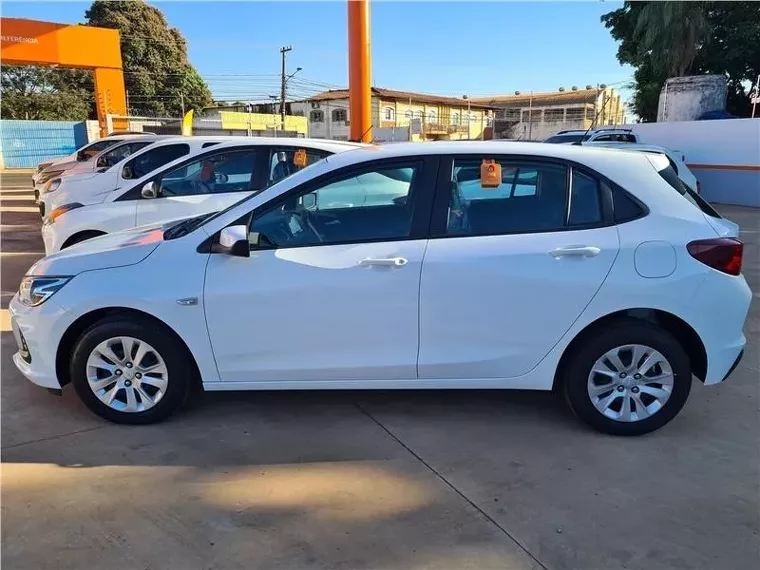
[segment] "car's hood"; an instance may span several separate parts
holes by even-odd
[[[163,241],[163,235],[165,228],[177,222],[165,223],[139,227],[94,238],[74,245],[40,260],[32,266],[28,273],[38,275],[74,276],[83,272],[137,264],[153,252]]]
[[[61,174],[61,180],[67,184],[71,183],[72,184],[91,179],[102,174],[101,172],[68,170]]]

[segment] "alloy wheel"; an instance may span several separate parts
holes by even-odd
[[[643,420],[659,412],[668,400],[674,388],[674,375],[670,363],[660,352],[648,346],[637,344],[619,346],[608,351],[594,363],[589,374],[587,384],[588,395],[596,409],[606,417],[622,422],[634,422]]]
[[[103,341],[94,348],[87,359],[86,374],[89,387],[100,401],[110,408],[122,412],[133,413],[145,411],[156,405],[165,394],[168,386],[168,370],[164,360],[157,350],[144,341],[132,337],[118,336]]]

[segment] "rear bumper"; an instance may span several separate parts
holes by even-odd
[[[711,270],[690,303],[693,313],[692,318],[688,319],[702,340],[707,355],[707,372],[703,383],[710,385],[719,383],[726,379],[737,365],[746,344],[746,338],[742,331],[748,314],[752,298],[752,293],[743,276],[733,277]]]

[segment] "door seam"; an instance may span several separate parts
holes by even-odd
[[[418,331],[417,346],[417,352],[415,366],[415,375],[418,380],[419,378],[419,364],[421,341],[421,297],[422,277],[425,259],[430,240],[426,239],[421,259],[418,282],[417,317],[417,327]]]

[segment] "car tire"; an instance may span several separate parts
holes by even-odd
[[[117,314],[103,319],[87,329],[75,343],[70,366],[70,377],[78,396],[90,410],[107,420],[122,424],[149,424],[163,421],[183,405],[192,386],[197,383],[198,377],[188,349],[171,330],[150,320],[129,315]],[[132,358],[125,357],[125,343],[132,348]],[[104,358],[103,354],[109,354],[111,358]],[[112,379],[115,384],[106,384]]]
[[[91,231],[84,231],[69,237],[61,246],[61,250],[65,249],[74,245],[96,237],[106,235],[106,233],[99,231],[93,230]]]
[[[679,413],[690,393],[692,374],[689,357],[677,339],[657,325],[638,319],[619,320],[584,339],[576,353],[571,356],[562,378],[565,397],[570,407],[579,419],[594,429],[607,434],[631,436],[649,433],[667,424]]]

